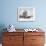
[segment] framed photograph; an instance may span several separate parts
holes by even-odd
[[[35,8],[29,7],[19,7],[18,10],[17,14],[18,20],[19,21],[35,21]]]

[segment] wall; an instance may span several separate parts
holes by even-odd
[[[39,27],[40,24],[40,27],[45,28],[46,28],[46,20],[45,22],[46,18],[46,0],[0,0],[0,25],[3,25],[3,27],[9,25],[9,24],[13,24],[16,28],[27,28],[31,27],[29,28],[34,27],[32,28],[36,27],[34,28]],[[35,9],[36,20],[33,22],[18,22],[17,19],[17,8],[21,6],[23,6],[27,7],[25,6],[30,7],[34,7]]]
[[[9,26],[7,25],[12,24],[17,28],[23,28],[21,29],[26,28],[30,28],[28,27],[32,28],[41,27],[43,30],[44,28],[45,33],[46,31],[46,0],[0,0],[0,30],[1,32],[3,28]],[[24,7],[22,6],[29,7],[34,7],[35,8],[36,20],[33,22],[18,22],[17,19],[17,8],[20,7],[20,6]]]

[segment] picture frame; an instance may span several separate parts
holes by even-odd
[[[17,15],[18,21],[35,21],[35,8],[31,7],[19,7],[18,10]]]

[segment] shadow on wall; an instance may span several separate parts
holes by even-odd
[[[0,24],[0,43],[2,43],[2,36],[4,35],[1,33],[7,31],[3,29],[6,28],[4,24]]]

